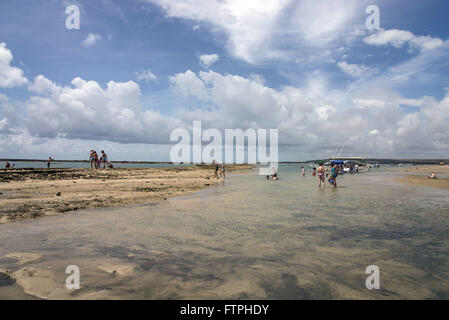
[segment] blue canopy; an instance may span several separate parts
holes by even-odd
[[[344,164],[344,161],[342,160],[332,160],[331,163],[336,164]]]

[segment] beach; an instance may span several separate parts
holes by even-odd
[[[162,201],[154,199],[138,205],[93,208],[0,225],[0,298],[15,299],[298,299],[449,299],[449,249],[448,190],[441,188],[405,184],[397,180],[410,175],[411,167],[403,168],[392,167],[375,169],[361,174],[347,174],[339,177],[339,188],[318,188],[316,179],[308,168],[306,176],[302,178],[298,165],[279,165],[279,181],[268,181],[254,171],[231,173],[227,179],[207,188],[214,171],[204,168],[190,168],[180,173],[173,171],[157,171],[151,180],[147,172],[144,179],[133,177],[142,185],[145,181],[174,179],[183,175],[192,183],[199,174],[202,178],[196,192],[178,191]],[[380,290],[367,290],[365,286],[365,268],[370,265],[377,265],[381,271]],[[70,264],[79,267],[81,276],[81,290],[66,289],[66,269]],[[425,167],[419,175],[424,180],[429,167]],[[106,180],[111,183],[121,179]]]
[[[58,214],[70,211],[91,208],[114,207],[135,204],[142,204],[166,201],[168,197],[172,197],[190,194],[200,189],[219,184],[222,180],[214,178],[214,167],[210,165],[196,165],[194,166],[185,166],[160,168],[108,169],[44,169],[0,170],[0,223],[7,223],[25,219]],[[252,165],[231,165],[226,167],[228,172],[253,169]]]
[[[411,166],[396,168],[393,170],[402,173],[401,177],[396,178],[396,181],[410,186],[423,187],[428,187],[439,188],[449,190],[449,165],[420,165],[416,166]],[[432,172],[436,173],[437,179],[427,179],[427,175]]]

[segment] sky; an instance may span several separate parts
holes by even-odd
[[[258,0],[1,0],[0,5],[0,158],[23,158],[87,159],[90,149],[105,150],[111,160],[168,161],[171,148],[170,133],[179,128],[192,129],[193,121],[201,121],[202,129],[279,129],[279,160],[284,161],[300,161],[325,158],[337,155],[385,158],[449,158],[449,2],[439,0],[418,1],[404,0]],[[80,29],[68,29],[66,8],[73,5],[80,9]],[[370,4],[379,7],[379,28],[367,28],[366,21],[372,11],[365,11]]]

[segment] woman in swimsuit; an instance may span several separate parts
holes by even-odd
[[[318,168],[317,170],[319,182],[319,188],[321,188],[321,183],[323,183],[324,188],[325,186],[325,180],[324,178],[325,170],[323,166],[323,163],[320,163]]]
[[[89,160],[90,160],[91,169],[93,169],[94,163],[95,165],[94,160],[95,162],[94,155],[95,151],[92,149],[90,152]],[[95,166],[96,168],[96,165]]]

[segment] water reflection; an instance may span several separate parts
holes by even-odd
[[[41,260],[27,264],[33,268],[51,270],[55,285],[65,284],[65,267],[70,264],[79,265],[82,274],[81,290],[71,293],[56,290],[48,295],[55,298],[56,292],[66,298],[125,298],[164,299],[186,298],[209,299],[346,299],[422,298],[449,299],[448,263],[449,245],[448,217],[449,199],[447,190],[403,186],[391,181],[393,173],[382,171],[339,178],[339,189],[318,189],[316,179],[301,176],[295,166],[284,166],[279,169],[281,181],[266,181],[264,177],[253,175],[232,176],[223,186],[208,189],[189,197],[174,199],[163,205],[80,211],[58,216],[0,226],[0,257],[12,252],[27,252],[43,254]],[[365,267],[373,264],[379,266],[381,273],[381,290],[368,291],[365,287]],[[14,259],[0,258],[0,268],[21,269]]]

